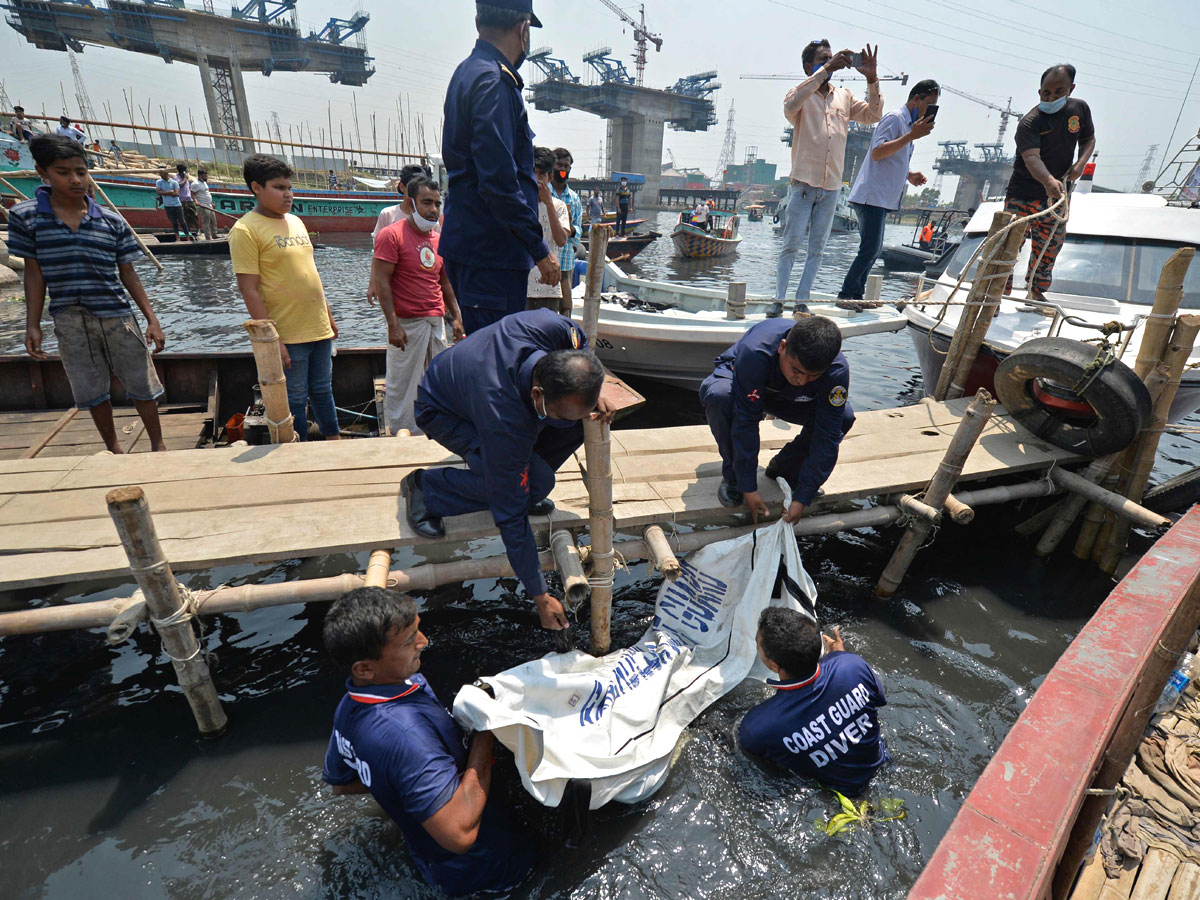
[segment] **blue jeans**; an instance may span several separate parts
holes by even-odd
[[[883,247],[885,221],[888,210],[877,206],[855,203],[851,205],[857,210],[860,230],[860,244],[858,252],[847,273],[838,296],[842,299],[863,300],[867,278]]]
[[[823,256],[824,247],[830,233],[837,203],[838,191],[816,188],[802,183],[790,185],[783,236],[783,245],[778,262],[775,299],[784,300],[787,296],[787,289],[796,255],[807,231],[808,243],[804,269],[794,297],[798,300],[808,300]]]
[[[290,360],[290,366],[285,373],[290,411],[294,419],[294,427],[299,439],[303,441],[307,439],[307,406],[311,407],[322,434],[326,436],[338,436],[339,430],[332,389],[332,338],[318,341],[292,344],[286,344]]]

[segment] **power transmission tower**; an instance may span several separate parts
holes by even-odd
[[[75,94],[79,110],[79,117],[84,120],[97,121],[78,63],[76,55],[72,49],[67,49],[74,80]]]
[[[1148,147],[1147,152],[1135,181],[1131,189],[1132,192],[1141,192],[1145,183],[1147,182],[1157,156],[1159,145],[1155,144]]]
[[[734,163],[736,148],[735,117],[734,101],[731,101],[728,114],[726,130],[722,150],[717,165],[717,170],[714,176],[714,181],[723,182],[726,168]]]

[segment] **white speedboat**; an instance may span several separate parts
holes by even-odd
[[[1144,194],[1089,193],[1073,197],[1066,238],[1054,268],[1053,283],[1044,303],[1028,302],[1024,284],[1031,244],[1027,240],[1015,267],[1014,291],[1005,297],[990,327],[967,387],[971,393],[980,385],[992,389],[992,376],[999,362],[1022,344],[1034,338],[1062,337],[1085,342],[1100,337],[1095,326],[1116,320],[1130,326],[1118,348],[1122,362],[1134,364],[1163,264],[1180,246],[1200,247],[1200,211],[1168,204],[1162,196]],[[904,309],[927,389],[933,388],[963,308],[959,305],[944,306],[964,268],[984,238],[1001,203],[983,203],[965,228],[964,240],[931,289],[922,293]],[[1200,348],[1194,350],[1170,411],[1170,422],[1177,422],[1200,407]],[[1200,311],[1200,262],[1193,261],[1186,277],[1181,310]],[[955,300],[964,300],[971,282],[965,280]]]
[[[849,201],[850,185],[844,182],[840,190],[831,229],[831,233],[853,233],[859,231],[859,223],[857,217],[857,213]],[[786,214],[788,206],[788,199],[786,195],[779,203],[775,215],[774,233],[779,235],[783,234],[786,222]]]
[[[773,302],[771,298],[747,298],[744,320],[726,318],[726,291],[638,279],[625,274],[609,261],[604,274],[596,354],[615,373],[646,377],[694,390],[712,371],[714,358],[742,337],[748,328],[764,320],[767,307]],[[844,337],[902,330],[907,320],[892,305],[858,312],[837,308],[833,295],[816,295],[807,303],[811,312],[834,319]],[[582,319],[584,285],[582,281],[575,293],[574,318]]]

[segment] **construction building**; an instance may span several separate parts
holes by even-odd
[[[773,185],[776,179],[777,165],[757,157],[757,147],[749,147],[747,151],[744,163],[727,166],[721,177],[722,183],[725,187],[744,189],[753,185]]]
[[[541,48],[531,53],[527,59],[544,77],[530,86],[528,97],[536,109],[549,112],[577,109],[608,119],[608,168],[612,171],[641,173],[647,179],[640,196],[644,203],[658,204],[659,198],[665,127],[683,131],[704,131],[716,123],[715,105],[709,96],[720,87],[715,70],[679,79],[672,87],[661,90],[638,85],[621,61],[611,56],[612,47],[603,47],[584,55],[583,59],[599,78],[599,83],[587,84],[572,73],[564,60],[552,58],[552,48]]]
[[[972,158],[966,141],[939,141],[943,153],[935,160],[934,169],[942,175],[953,175],[959,178],[953,204],[954,209],[976,208],[983,200],[1003,195],[1012,170],[1013,158],[1004,154],[1003,145],[999,143],[986,143],[973,145],[982,152],[980,158]]]
[[[350,19],[331,18],[320,32],[301,33],[296,20],[296,0],[235,0],[229,16],[215,14],[212,0],[204,0],[204,9],[188,9],[182,0],[106,0],[6,0],[6,22],[32,45],[42,49],[82,52],[87,43],[158,56],[167,63],[180,62],[198,66],[211,128],[213,133],[248,136],[253,133],[242,72],[257,71],[268,76],[275,71],[324,73],[335,83],[361,86],[375,73],[361,33],[370,17],[359,11]],[[240,141],[242,153],[255,153],[253,140]],[[227,141],[232,149],[237,142]]]

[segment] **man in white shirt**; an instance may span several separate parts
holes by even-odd
[[[700,200],[693,211],[692,216],[692,224],[696,225],[708,232],[709,226],[709,208],[706,201]]]
[[[59,118],[59,125],[56,129],[55,133],[61,136],[67,137],[78,142],[83,145],[86,145],[86,136],[80,127],[72,125],[70,119],[64,115]]]
[[[538,184],[538,215],[542,228],[543,238],[552,255],[557,259],[559,251],[566,245],[570,228],[570,213],[565,203],[552,195],[551,180],[556,163],[555,155],[550,148],[534,147],[534,166]],[[540,269],[535,266],[529,273],[526,310],[543,309],[559,312],[561,300],[561,283],[549,285],[542,283]]]
[[[215,211],[208,182],[208,171],[200,167],[197,174],[197,180],[191,184],[191,193],[196,206],[201,230],[205,239],[212,240],[217,239],[218,233]]]

